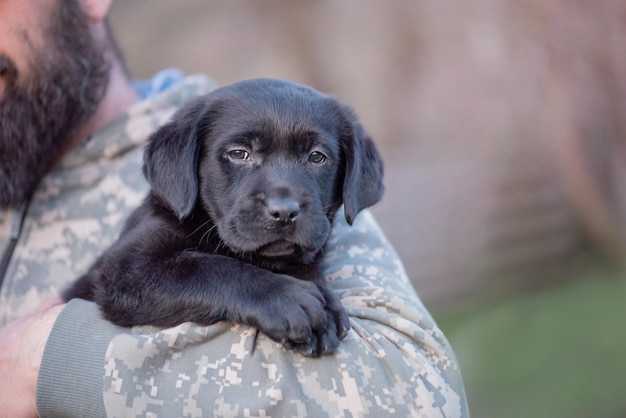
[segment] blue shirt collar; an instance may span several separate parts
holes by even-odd
[[[164,91],[176,84],[184,79],[184,75],[178,68],[168,68],[156,73],[152,78],[144,80],[138,80],[133,82],[133,87],[138,95],[140,100],[144,100]]]

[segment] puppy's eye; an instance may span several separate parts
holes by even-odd
[[[324,163],[327,159],[327,157],[322,153],[317,151],[313,151],[309,156],[309,161],[315,164],[320,164]]]
[[[250,155],[248,151],[241,149],[234,149],[232,150],[227,152],[228,159],[229,158],[233,160],[246,160],[250,159]]]

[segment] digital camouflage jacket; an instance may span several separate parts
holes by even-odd
[[[102,319],[94,303],[73,299],[62,312],[48,340],[38,382],[37,399],[40,416],[183,417],[207,416],[278,417],[385,417],[469,417],[460,371],[450,346],[412,288],[401,263],[368,211],[362,212],[352,227],[338,214],[322,268],[350,315],[352,328],[336,354],[317,359],[301,357],[260,334],[252,351],[256,330],[235,323],[219,323],[207,327],[186,323],[166,330],[149,327],[119,328]],[[167,120],[187,99],[210,91],[215,85],[203,76],[190,76],[162,92],[135,104],[128,111],[72,150],[42,182],[34,195],[22,222],[18,212],[0,212],[0,252],[7,248],[21,223],[21,229],[0,290],[0,326],[28,312],[44,299],[59,296],[61,290],[78,277],[117,236],[128,214],[140,203],[148,188],[141,172],[143,145],[148,135]]]

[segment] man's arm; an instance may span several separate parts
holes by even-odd
[[[58,299],[43,302],[37,309],[0,329],[0,417],[38,417],[35,402],[37,378],[41,361],[48,336],[53,325],[64,305]]]
[[[204,327],[189,323],[166,329],[139,327],[131,329],[118,328],[102,320],[95,305],[84,301],[72,301],[60,316],[49,338],[40,372],[37,397],[40,414],[77,415],[130,415],[145,416],[153,413],[164,416],[240,415],[263,416],[394,416],[469,417],[461,376],[452,350],[411,287],[400,262],[368,212],[359,216],[351,229],[343,219],[337,220],[323,267],[334,290],[342,300],[350,316],[352,330],[339,347],[337,354],[316,359],[306,358],[283,348],[252,328],[230,323],[220,323]]]

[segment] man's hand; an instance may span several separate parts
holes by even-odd
[[[0,329],[0,417],[37,417],[36,400],[36,390],[38,374],[46,342],[53,325],[64,305],[60,299],[51,299],[41,303],[37,309]]]

